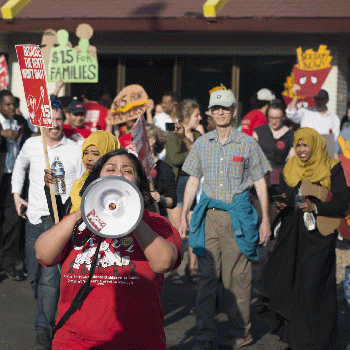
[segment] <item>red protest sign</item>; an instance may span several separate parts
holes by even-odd
[[[7,64],[6,59],[4,55],[1,55],[0,58],[0,89],[6,89],[9,83],[9,77]]]
[[[22,80],[27,104],[32,125],[47,127],[52,127],[52,119],[51,106],[47,90],[47,81],[45,67],[40,48],[36,45],[16,45],[17,56],[21,72]]]
[[[294,66],[293,73],[294,73],[295,83],[299,85],[300,89],[297,92],[297,94],[306,97],[311,97],[316,96],[319,92],[327,77],[332,67],[324,68],[325,69],[305,70],[300,69],[296,66]]]
[[[146,128],[146,124],[143,115],[141,115],[135,124],[132,128],[131,132],[133,141],[135,145],[139,160],[140,160],[144,167],[146,172],[147,178],[149,178],[153,169],[155,165],[151,149],[147,135]]]

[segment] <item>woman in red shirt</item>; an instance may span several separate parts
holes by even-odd
[[[43,233],[36,242],[36,252],[38,260],[49,267],[62,262],[61,293],[58,310],[58,321],[69,308],[78,291],[87,279],[95,251],[99,250],[96,268],[90,283],[91,290],[82,304],[57,331],[53,340],[53,349],[153,349],[166,349],[166,344],[163,323],[164,319],[160,300],[163,278],[163,274],[177,267],[181,261],[181,241],[178,233],[168,220],[155,213],[145,210],[140,224],[128,235],[121,238],[100,238],[86,229],[80,234],[92,236],[82,247],[73,246],[71,238],[73,228],[81,216],[80,209],[66,217],[51,229]],[[145,202],[145,207],[152,201],[148,181],[141,163],[134,155],[125,150],[115,150],[105,155],[98,161],[87,179],[81,192],[95,179],[106,176],[123,176],[138,186]]]

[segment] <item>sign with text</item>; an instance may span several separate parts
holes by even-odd
[[[98,82],[98,63],[94,56],[89,53],[90,42],[87,38],[80,39],[77,49],[73,48],[69,45],[69,34],[66,30],[62,29],[57,31],[56,35],[59,45],[51,49],[50,54],[48,80],[51,82],[57,82],[61,80],[64,82],[84,83],[93,83]]]
[[[146,128],[146,124],[145,119],[143,115],[141,115],[134,126],[133,126],[131,130],[133,142],[134,142],[139,159],[144,166],[147,178],[150,178],[153,169],[155,164],[152,153],[147,134]]]
[[[287,107],[290,104],[294,97],[293,89],[292,88],[294,84],[294,74],[292,71],[291,75],[286,78],[286,82],[284,84],[285,89],[282,93],[282,96]],[[297,97],[298,97],[297,108],[309,108],[314,107],[314,101],[312,97],[305,97],[298,94]]]
[[[47,90],[47,82],[45,68],[40,48],[36,45],[16,45],[16,50],[21,73],[25,96],[31,122],[34,126],[52,127],[52,119],[51,106]]]
[[[316,53],[313,49],[309,49],[303,52],[301,46],[297,50],[298,64],[294,66],[293,70],[295,83],[300,86],[300,90],[298,90],[298,95],[306,97],[311,97],[316,96],[319,92],[329,73],[332,67],[330,64],[332,57],[326,45],[319,45],[318,51]]]
[[[7,89],[7,87],[9,83],[9,77],[7,64],[6,59],[4,55],[1,55],[0,58],[0,89]]]
[[[142,86],[135,84],[124,87],[114,99],[111,108],[111,112],[114,116],[114,124],[124,123],[129,120],[137,119],[141,115],[139,114],[144,114],[150,102],[148,99],[148,95]]]

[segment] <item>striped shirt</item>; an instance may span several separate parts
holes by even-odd
[[[206,134],[199,138],[194,144],[186,159],[182,169],[187,173],[197,178],[204,176],[203,190],[208,197],[228,203],[231,203],[235,196],[252,186],[254,182],[262,178],[271,168],[267,159],[257,142],[249,136],[240,132],[233,128],[227,141],[223,145],[220,141],[216,130]]]

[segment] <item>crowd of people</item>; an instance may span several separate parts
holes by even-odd
[[[51,98],[53,127],[43,130],[50,162],[58,156],[64,167],[66,194],[56,196],[59,221],[55,223],[54,208],[48,189],[55,181],[52,170],[46,166],[43,148],[43,138],[16,107],[16,99],[8,89],[0,91],[0,161],[1,269],[14,281],[30,281],[37,304],[35,321],[36,349],[166,349],[160,293],[165,272],[176,289],[187,282],[178,272],[183,253],[180,240],[188,239],[189,258],[184,270],[188,281],[197,287],[195,312],[197,326],[195,350],[211,350],[216,341],[224,348],[241,348],[253,342],[250,314],[253,261],[258,259],[258,247],[268,244],[271,254],[263,268],[258,284],[257,315],[269,324],[271,333],[284,328],[284,341],[294,350],[338,350],[335,260],[336,226],[327,232],[329,218],[339,217],[348,207],[349,197],[347,182],[338,155],[343,151],[337,142],[339,134],[350,141],[350,105],[342,121],[326,107],[330,96],[323,89],[314,98],[315,108],[298,107],[298,85],[293,86],[294,97],[287,107],[268,88],[261,89],[252,96],[252,108],[236,129],[238,105],[233,92],[221,86],[211,90],[208,107],[204,114],[195,99],[181,99],[173,92],[165,92],[159,104],[148,101],[145,114],[147,134],[155,166],[149,180],[135,150],[130,131],[136,119],[115,125],[110,99],[98,94],[98,89],[89,89],[76,99],[57,96],[63,84],[59,82]],[[123,238],[102,238],[82,228],[79,236],[86,238],[80,247],[72,243],[72,231],[81,218],[81,197],[89,184],[104,176],[122,176],[137,186],[143,197],[145,209],[141,221],[131,234]],[[230,326],[228,338],[218,340],[215,322],[216,302],[219,282],[223,285],[225,304]],[[332,148],[327,144],[324,135],[330,135]],[[140,331],[137,338],[133,333],[135,327]]]

